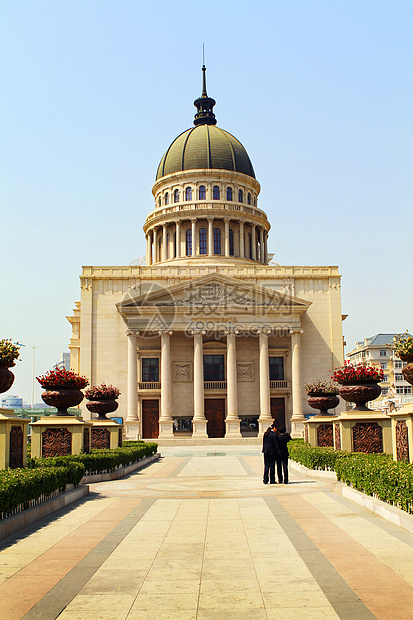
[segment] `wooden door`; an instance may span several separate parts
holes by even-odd
[[[153,439],[158,438],[159,434],[159,400],[142,400],[142,438],[147,439]]]
[[[207,420],[207,429],[208,437],[213,438],[220,438],[225,436],[225,399],[207,399],[204,401],[205,405],[205,416]]]
[[[279,427],[286,426],[285,421],[285,398],[271,398],[271,416],[275,424]]]

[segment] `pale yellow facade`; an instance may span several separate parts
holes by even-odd
[[[205,127],[195,127],[190,161],[199,162],[195,146],[207,129],[210,134],[210,166],[202,168],[182,164],[182,170],[158,176],[153,188],[154,206],[143,227],[146,239],[146,266],[84,266],[81,276],[81,298],[68,320],[72,323],[71,368],[90,379],[91,384],[110,383],[120,388],[119,408],[116,415],[123,416],[128,437],[237,437],[262,434],[274,418],[297,436],[302,435],[305,414],[310,413],[303,384],[316,378],[329,378],[334,367],[343,364],[343,351],[340,276],[336,266],[282,266],[269,264],[268,238],[270,227],[265,212],[258,207],[259,186],[245,150],[229,133]],[[198,109],[210,107],[195,124],[216,124],[206,94],[195,102]],[[175,155],[180,135],[164,156],[163,163],[172,147],[175,166],[185,161],[186,153]],[[214,166],[214,155],[221,156],[223,170]],[[81,414],[90,417],[85,408]]]

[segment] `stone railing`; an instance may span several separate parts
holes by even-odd
[[[204,383],[204,389],[207,390],[226,390],[227,388],[227,381],[207,381],[205,382]]]
[[[161,382],[139,382],[138,385],[139,390],[160,390],[161,388]]]
[[[270,389],[285,388],[289,388],[289,381],[285,380],[276,380],[274,381],[270,381]]]

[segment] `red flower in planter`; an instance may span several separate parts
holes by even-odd
[[[62,368],[62,369],[51,370],[41,376],[35,377],[43,389],[57,387],[61,388],[66,387],[75,387],[79,389],[85,388],[89,383],[87,378],[78,374],[73,371]]]

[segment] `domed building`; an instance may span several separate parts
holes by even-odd
[[[340,292],[340,277],[337,267],[269,265],[268,240],[270,226],[265,212],[257,206],[260,187],[247,151],[237,138],[217,126],[213,109],[216,102],[207,95],[205,66],[203,68],[203,93],[194,103],[197,109],[193,127],[180,134],[167,149],[159,164],[153,189],[154,207],[147,217],[143,228],[146,238],[146,265],[84,267],[81,277],[81,298],[69,320],[72,324],[71,367],[89,378],[92,384],[111,383],[121,388],[119,415],[124,417],[128,438],[190,439],[259,437],[274,419],[297,436],[301,436],[307,408],[303,382],[329,377],[333,368],[343,362],[342,322]]]

